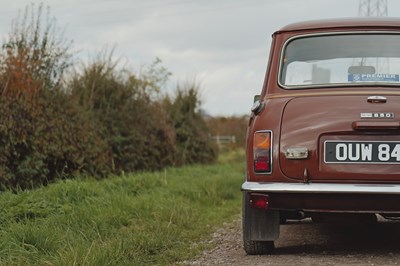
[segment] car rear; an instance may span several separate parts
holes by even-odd
[[[264,247],[279,237],[279,223],[288,218],[320,217],[320,213],[362,213],[371,214],[380,213],[390,217],[400,213],[400,122],[400,28],[377,27],[361,28],[340,27],[336,25],[322,29],[296,29],[279,32],[274,35],[274,46],[263,94],[257,108],[252,114],[248,131],[247,152],[247,176],[242,188],[244,195],[243,209],[245,250],[250,254],[258,254],[248,247],[248,242]]]

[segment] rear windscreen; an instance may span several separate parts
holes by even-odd
[[[294,39],[286,45],[283,54],[279,80],[281,84],[288,88],[292,87],[316,85],[319,87],[323,86],[369,84],[373,83],[384,84],[399,84],[400,66],[400,35],[387,33],[383,34],[351,34],[329,35],[305,37]]]

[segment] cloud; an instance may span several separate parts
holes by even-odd
[[[298,21],[324,18],[357,16],[359,0],[267,0],[252,0],[248,1],[236,0],[206,1],[156,0],[146,1],[132,0],[128,1],[94,0],[45,0],[44,5],[50,5],[52,14],[57,18],[59,27],[66,25],[65,37],[74,40],[75,48],[81,51],[77,56],[84,57],[107,46],[111,48],[115,45],[115,56],[125,58],[131,65],[136,66],[151,62],[157,57],[161,58],[164,64],[173,74],[171,86],[175,85],[178,80],[182,81],[195,76],[202,82],[204,102],[203,106],[207,112],[214,115],[247,114],[252,102],[253,95],[260,93],[263,84],[272,33],[287,24]],[[0,12],[0,33],[3,37],[8,31],[11,18],[16,16],[17,11],[33,0],[10,1]],[[389,15],[396,15],[400,9],[396,1],[389,1]]]

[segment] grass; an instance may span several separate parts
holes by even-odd
[[[205,166],[199,165],[168,169],[155,173],[145,173],[115,177],[100,181],[87,179],[67,180],[34,190],[15,193],[6,192],[0,193],[0,265],[170,265],[190,258],[206,247],[202,240],[225,221],[229,221],[240,212],[240,187],[244,172],[244,157],[243,150],[224,154],[218,164]]]

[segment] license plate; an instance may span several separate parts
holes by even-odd
[[[325,163],[339,163],[380,164],[400,164],[400,141],[387,141],[383,142],[377,141],[324,141],[324,159]]]

